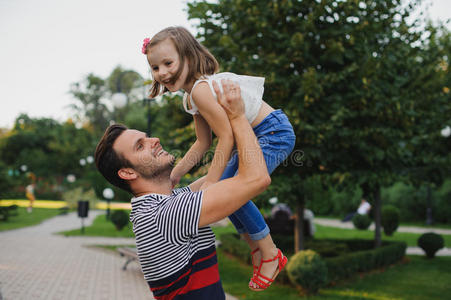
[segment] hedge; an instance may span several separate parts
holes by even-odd
[[[407,246],[405,242],[384,242],[380,248],[357,251],[335,257],[324,259],[328,269],[328,279],[329,283],[349,277],[358,272],[364,272],[392,264],[400,260],[404,257]],[[350,244],[355,244],[366,245],[368,242],[373,243],[373,241],[363,240],[350,240]]]
[[[354,239],[348,240],[328,239],[326,240],[311,240],[306,243],[307,248],[311,249],[319,253],[323,258],[327,266],[328,272],[328,283],[349,277],[358,272],[364,272],[392,264],[400,260],[404,257],[407,246],[405,242],[383,242],[381,247],[374,249],[374,241],[370,240]],[[250,251],[246,243],[242,240],[240,240],[239,235],[228,233],[220,236],[221,246],[224,251],[233,255],[245,261],[246,263],[251,264]],[[281,273],[278,280],[286,283],[290,282],[284,269]],[[331,252],[336,252],[339,256],[332,257],[328,257]],[[325,248],[326,255],[320,254]],[[331,249],[327,249],[326,245],[331,245]],[[289,248],[281,248],[289,251]]]

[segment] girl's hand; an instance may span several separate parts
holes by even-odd
[[[224,93],[221,93],[219,86],[215,81],[212,82],[214,90],[217,95],[219,103],[224,109],[228,116],[230,120],[237,118],[244,115],[244,102],[242,101],[240,87],[238,84],[233,82],[229,80],[222,80],[221,82],[223,89]]]
[[[181,177],[175,174],[174,173],[174,169],[171,173],[170,178],[172,184],[172,188],[174,188],[180,181]]]

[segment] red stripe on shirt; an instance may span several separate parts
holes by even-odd
[[[191,275],[189,279],[187,284],[179,289],[176,290],[167,295],[156,297],[156,299],[161,300],[168,300],[172,299],[178,295],[186,294],[188,292],[206,287],[216,283],[219,281],[219,273],[217,264],[210,267],[199,271]]]
[[[188,271],[181,275],[178,279],[171,283],[167,285],[154,288],[151,288],[152,291],[156,291],[162,289],[167,288],[173,285],[186,276],[190,273],[192,269],[190,268]],[[205,257],[199,259],[193,262],[192,265],[193,266],[201,262],[211,258],[216,255],[216,251],[213,252],[213,253]],[[189,283],[188,281],[187,286]],[[196,272],[197,273],[201,271]]]

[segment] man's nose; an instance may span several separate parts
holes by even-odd
[[[155,137],[149,137],[148,139],[150,143],[152,148],[158,145],[160,141],[159,138]]]

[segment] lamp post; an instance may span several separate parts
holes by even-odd
[[[103,191],[103,196],[106,200],[107,198],[107,206],[106,215],[106,219],[109,220],[110,216],[110,203],[112,198],[113,200],[114,196],[114,191],[110,188],[105,188]]]
[[[151,98],[148,98],[146,96],[143,100],[145,105],[146,105],[147,115],[147,128],[146,133],[148,137],[151,137],[151,101],[155,99]]]

